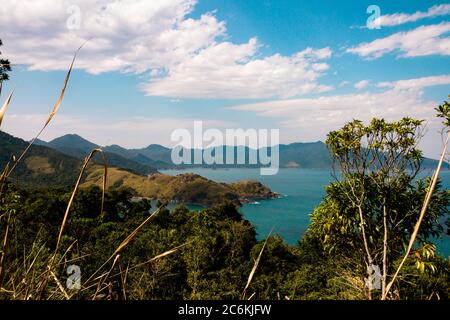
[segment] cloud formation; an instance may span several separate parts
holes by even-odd
[[[441,75],[439,76],[432,76],[413,79],[402,80],[391,82],[381,82],[377,84],[378,87],[383,88],[391,88],[397,90],[410,90],[408,91],[420,89],[432,86],[445,85],[450,85],[450,75]]]
[[[323,63],[318,60],[330,57],[332,51],[327,48],[315,50],[309,48],[288,57],[277,54],[269,57],[257,59],[251,59],[256,54],[258,46],[256,39],[251,39],[248,43],[241,45],[225,42],[219,43],[202,50],[193,57],[182,62],[170,69],[167,74],[153,79],[147,84],[143,86],[143,90],[149,95],[171,96],[195,98],[223,98],[227,99],[256,98],[271,98],[276,97],[287,98],[310,93],[321,93],[333,88],[329,86],[322,85],[317,82],[319,76],[329,68],[328,64]]]
[[[445,35],[450,31],[450,21],[438,24],[425,26],[421,26],[410,31],[398,32],[384,38],[377,39],[371,42],[359,44],[358,46],[347,49],[346,52],[358,55],[364,58],[371,59],[377,59],[389,53],[397,53],[397,56],[402,58],[409,57],[413,57],[433,55],[439,55],[446,56],[450,55],[450,37]]]
[[[418,11],[412,14],[402,13],[397,13],[393,14],[383,15],[374,21],[374,24],[378,25],[381,27],[389,27],[401,25],[406,23],[415,22],[423,19],[436,17],[441,16],[450,15],[450,4],[443,4],[441,5],[437,5],[430,7],[427,11],[423,12],[424,11]]]
[[[31,70],[66,70],[76,48],[86,42],[75,66],[93,74],[116,71],[143,74],[144,82],[140,88],[148,95],[181,98],[273,98],[278,97],[285,98],[330,90],[328,86],[319,84],[318,79],[329,67],[322,61],[331,57],[331,50],[327,48],[316,50],[308,48],[291,56],[274,55],[265,57],[259,57],[259,43],[255,37],[244,43],[238,44],[228,41],[225,22],[217,19],[213,13],[205,13],[197,18],[190,17],[197,0],[173,0],[159,1],[137,0],[62,0],[57,2],[50,0],[3,0],[0,9],[0,27],[5,45],[4,52],[14,63],[28,65]]]

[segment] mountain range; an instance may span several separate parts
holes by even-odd
[[[77,135],[66,135],[48,142],[38,141],[32,146],[11,177],[14,181],[18,181],[21,185],[35,187],[52,185],[56,187],[72,185],[78,176],[81,165],[85,156],[89,154],[91,150],[100,146]],[[110,168],[115,168],[129,172],[135,181],[140,180],[134,176],[147,176],[155,173],[159,170],[171,168],[181,168],[194,167],[185,165],[179,166],[174,165],[171,160],[171,149],[157,144],[152,144],[147,147],[139,149],[127,149],[114,144],[103,148]],[[330,168],[331,162],[326,145],[321,142],[313,143],[295,143],[287,145],[280,145],[280,168]],[[18,157],[27,146],[29,142],[0,131],[0,168],[3,168],[13,155]],[[101,169],[101,157],[96,157],[93,164],[88,167],[87,176],[92,172]],[[437,161],[426,157],[423,161],[423,168],[435,168]],[[213,167],[235,167],[244,165],[216,165]],[[450,168],[446,162],[445,168]],[[235,152],[239,149],[234,147]]]
[[[175,165],[172,161],[171,155],[172,149],[156,144],[151,144],[145,148],[135,149],[127,149],[117,145],[111,145],[102,148],[108,158],[108,162],[112,166],[123,168],[139,174],[149,174],[154,172],[159,169],[171,169],[207,166],[206,164],[188,165]],[[279,150],[280,168],[288,168],[323,169],[330,168],[331,164],[331,159],[327,146],[321,141],[305,143],[279,144]],[[37,144],[48,147],[74,157],[81,159],[85,157],[92,149],[99,146],[75,134],[68,134],[48,142],[38,141]],[[248,163],[249,151],[248,147],[238,147],[222,146],[225,155],[230,147],[235,155],[235,160],[238,151],[244,151],[246,156],[246,163]],[[212,165],[213,168],[250,167],[257,167],[260,165],[240,164],[234,164]],[[422,164],[423,168],[435,168],[437,164],[437,160],[428,158],[424,158]],[[187,149],[193,156],[194,150]],[[444,167],[449,168],[448,163]]]
[[[154,169],[170,169],[203,166],[201,165],[175,165],[172,161],[171,154],[173,149],[156,144],[151,144],[145,148],[135,149],[127,149],[117,145],[111,145],[102,148],[107,156],[110,165],[115,166],[134,171],[141,174],[151,173]],[[302,168],[328,168],[331,163],[328,150],[325,144],[319,141],[311,143],[295,143],[287,145],[280,145],[280,166],[285,168],[289,167]],[[38,145],[48,147],[74,157],[81,159],[88,155],[91,150],[100,146],[85,139],[75,134],[68,134],[47,142],[40,140],[34,142]],[[248,160],[249,147],[234,147],[224,146],[223,151],[226,155],[227,149],[232,148],[235,155],[243,148],[246,155],[246,160]],[[218,165],[217,164],[212,167],[257,167],[257,165],[248,165],[230,164]],[[188,150],[192,155],[195,150]]]

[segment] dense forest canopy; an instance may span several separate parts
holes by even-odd
[[[171,211],[164,209],[133,239],[121,253],[117,261],[110,261],[108,267],[101,272],[111,271],[98,293],[96,287],[72,293],[74,298],[85,299],[158,299],[240,299],[249,274],[266,240],[257,242],[254,227],[243,218],[232,203],[226,203],[212,208],[193,212],[183,207]],[[359,265],[362,253],[346,245],[347,237],[343,237],[342,246],[331,254],[315,229],[316,221],[297,246],[288,246],[277,235],[269,237],[256,273],[247,293],[257,299],[366,299],[364,283],[365,269]],[[68,278],[65,269],[69,263],[81,266],[83,282],[96,272],[128,235],[147,217],[152,209],[147,200],[134,201],[129,190],[107,192],[104,212],[100,214],[101,189],[94,187],[80,191],[76,198],[57,258],[59,264],[54,268],[63,283]],[[13,186],[9,186],[7,199],[3,202],[2,212],[14,212],[14,227],[17,232],[11,239],[6,263],[7,269],[2,281],[3,287],[14,288],[16,298],[25,298],[25,294],[38,294],[42,279],[38,276],[53,255],[61,218],[70,195],[70,190],[44,190],[37,193],[15,190]],[[435,272],[427,268],[422,271],[415,266],[416,258],[411,256],[398,285],[401,290],[398,298],[407,299],[448,298],[449,262],[438,256],[420,257],[421,261],[435,265]],[[54,281],[48,284],[45,295],[53,293],[63,299]],[[174,248],[179,248],[174,253],[152,261],[158,255]],[[2,292],[2,298],[13,298],[8,292]],[[126,284],[122,275],[127,270]],[[399,257],[392,255],[392,260]]]

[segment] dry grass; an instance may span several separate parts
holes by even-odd
[[[67,87],[70,76],[76,56],[76,53],[74,56],[68,72],[67,72],[62,90],[61,89],[60,95],[47,120],[42,128],[35,137],[28,145],[17,159],[13,154],[11,157],[12,162],[10,161],[5,167],[2,172],[0,176],[0,198],[3,194],[4,185],[11,174],[14,170],[18,164],[28,151],[36,140],[50,123],[53,118],[58,110],[64,97],[65,91]],[[9,212],[7,219],[7,224],[5,234],[2,245],[2,249],[0,252],[0,281],[2,278],[4,270],[4,265],[3,267],[5,252],[8,244],[9,236],[10,223],[11,219],[11,215]],[[6,111],[11,101],[12,96],[13,92],[11,92],[0,110],[0,126],[5,116]]]
[[[57,239],[54,253],[49,257],[44,256],[43,245],[39,245],[35,242],[33,247],[29,253],[23,253],[24,259],[23,263],[7,281],[8,289],[1,285],[0,292],[8,294],[14,299],[68,299],[72,298],[64,288],[57,276],[56,269],[63,268],[68,261],[66,257],[73,247],[74,243],[60,256],[59,251],[62,237],[75,196],[80,186],[82,178],[90,161],[98,153],[102,154],[104,164],[102,178],[102,197],[101,212],[103,212],[108,169],[107,160],[101,149],[94,149],[85,159],[74,187],[61,224]],[[34,143],[48,126],[56,115],[62,103],[69,81],[79,48],[74,56],[67,73],[58,99],[43,126],[22,152],[17,159],[13,154],[0,175],[0,198],[3,194],[3,188],[11,174],[30,149]],[[151,215],[126,238],[103,265],[104,266],[115,256],[114,262],[108,271],[98,278],[96,284],[97,290],[92,298],[96,299],[104,284],[120,257],[118,253],[123,249],[162,208],[161,207]],[[6,227],[2,242],[2,249],[0,253],[0,281],[3,277],[5,252],[8,246],[9,237],[11,232],[11,214],[6,214]],[[11,101],[13,93],[11,93],[6,100],[0,110],[0,126],[5,117],[6,111]],[[159,259],[176,252],[181,246],[165,252],[154,257],[151,261]],[[55,289],[48,289],[48,284],[52,280],[57,284]],[[27,159],[31,161],[42,161],[42,159]],[[42,265],[47,265],[46,269],[42,270]],[[129,272],[127,267],[123,272]]]
[[[258,267],[260,261],[263,253],[271,234],[273,230],[272,228],[272,230],[269,234],[264,243],[257,258],[254,263],[253,267],[250,273],[245,287],[242,293],[241,298],[243,300],[245,300],[246,293],[250,285]],[[248,299],[250,300],[253,296],[254,294]]]
[[[78,190],[83,175],[85,171],[87,166],[91,160],[97,153],[101,153],[103,157],[104,165],[103,183],[101,209],[101,214],[103,211],[106,185],[107,175],[108,164],[103,152],[101,149],[97,148],[97,149],[92,150],[90,154],[85,158],[83,165],[76,183],[72,193],[61,225],[60,230],[57,241],[57,244],[54,252],[58,252],[59,246],[64,229],[68,216],[76,194]]]
[[[122,242],[116,249],[110,257],[103,264],[98,270],[94,272],[88,280],[87,282],[89,282],[103,267],[117,255],[143,228],[148,222],[158,214],[165,205],[166,204],[163,204],[141,223],[133,232],[128,235],[126,239],[122,241]]]
[[[75,244],[75,242],[61,254],[59,251],[64,230],[68,221],[69,214],[78,190],[89,163],[96,154],[101,153],[103,158],[103,169],[101,174],[102,184],[101,214],[104,209],[105,192],[107,185],[108,164],[105,156],[101,149],[97,148],[93,150],[85,159],[74,187],[61,224],[56,242],[54,253],[48,257],[44,251],[45,245],[34,242],[30,252],[23,252],[23,262],[9,278],[6,283],[6,288],[0,283],[0,292],[9,295],[14,299],[71,299],[74,295],[70,295],[64,288],[57,275],[56,269],[65,270],[66,264],[85,257],[80,257],[76,259],[68,260],[67,257]],[[111,256],[88,280],[80,291],[86,290],[91,287],[97,287],[92,299],[106,296],[100,293],[109,287],[106,283],[120,258],[119,254],[127,245],[164,206],[162,206],[142,222],[115,250]],[[11,174],[27,153],[35,142],[55,117],[61,105],[68,85],[75,60],[80,47],[75,54],[68,70],[58,99],[43,126],[22,152],[18,158],[13,155],[0,173],[0,197],[3,196],[3,188]],[[7,249],[12,226],[11,221],[11,214],[6,214],[6,227],[2,242],[2,250],[0,250],[0,281],[3,277],[5,253]],[[162,253],[147,261],[131,268],[136,268],[174,253],[185,245],[182,245]],[[0,110],[0,126],[5,117],[7,109],[12,99],[13,92],[11,92]],[[108,271],[93,279],[96,274],[114,258],[114,260]],[[130,268],[125,269],[120,271],[123,286],[125,286],[127,274]],[[26,160],[47,164],[46,159],[31,158]],[[48,288],[49,281],[54,281],[56,287]]]
[[[5,101],[1,109],[0,110],[0,129],[3,120],[5,116],[5,114],[9,104],[10,104],[13,93],[12,91]]]

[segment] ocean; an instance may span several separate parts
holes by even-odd
[[[217,182],[232,182],[240,180],[257,180],[269,187],[273,191],[280,193],[282,197],[278,199],[262,200],[255,203],[246,204],[240,209],[243,216],[255,225],[259,240],[265,238],[271,231],[278,234],[289,244],[294,245],[299,241],[308,227],[310,215],[323,198],[325,194],[325,188],[333,179],[330,170],[310,169],[280,169],[277,175],[269,176],[261,176],[259,169],[217,169],[196,168],[184,170],[161,170],[162,173],[173,175],[189,172],[195,173]],[[438,249],[438,253],[446,257],[450,257],[450,236],[446,235],[434,241]],[[440,176],[444,187],[448,189],[450,185],[450,171],[443,171]],[[431,175],[431,172],[423,172],[420,176]]]

